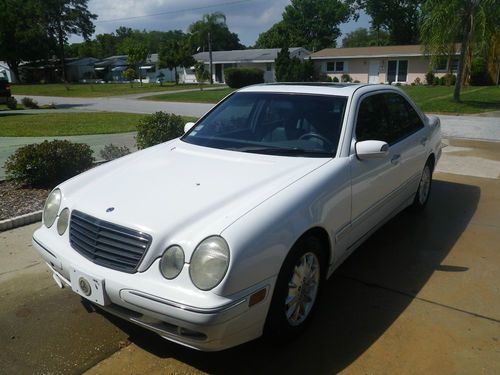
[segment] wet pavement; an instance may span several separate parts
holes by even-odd
[[[306,332],[296,340],[278,346],[260,339],[220,353],[197,352],[166,341],[153,334],[114,318],[85,310],[78,296],[67,289],[59,290],[30,244],[30,235],[38,224],[0,233],[0,373],[30,374],[35,373],[80,373],[87,370],[89,374],[190,374],[203,373],[224,374],[259,373],[344,374],[429,373],[452,374],[500,374],[500,203],[500,156],[500,143],[451,140],[434,177],[433,190],[427,209],[422,213],[403,212],[378,231],[341,266],[327,283],[317,314]]]

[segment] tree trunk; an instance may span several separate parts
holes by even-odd
[[[471,28],[471,13],[469,12],[465,23],[465,27],[461,45],[458,65],[457,76],[454,88],[453,97],[453,102],[460,102],[460,91],[462,83],[462,79],[464,71],[465,54],[467,50],[468,46]]]
[[[60,50],[61,70],[61,77],[63,82],[66,83],[66,77],[65,62],[64,41],[64,35],[62,30],[62,26],[59,20],[58,35],[58,39]]]

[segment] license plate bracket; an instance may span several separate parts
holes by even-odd
[[[89,300],[102,306],[108,305],[110,302],[108,297],[105,291],[105,279],[97,277],[73,268],[70,273],[71,285],[73,291],[85,298]]]

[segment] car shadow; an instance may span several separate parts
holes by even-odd
[[[259,339],[225,351],[213,353],[198,352],[166,341],[153,333],[134,326],[120,319],[108,316],[110,320],[128,333],[132,342],[147,351],[161,358],[174,358],[198,369],[212,374],[257,373],[336,373],[346,368],[378,339],[406,309],[436,270],[443,272],[468,272],[466,267],[443,265],[443,261],[467,226],[477,208],[480,196],[480,187],[439,180],[435,180],[431,197],[428,206],[423,212],[417,213],[406,210],[382,227],[343,263],[325,285],[317,311],[311,324],[303,334],[293,341],[278,344],[266,339]]]

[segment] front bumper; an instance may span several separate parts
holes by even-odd
[[[268,279],[248,289],[228,298],[215,295],[214,293],[197,291],[200,295],[194,299],[192,295],[189,304],[175,297],[180,295],[179,287],[171,288],[167,281],[158,276],[158,258],[149,269],[141,273],[129,274],[96,265],[73,250],[63,238],[56,238],[43,226],[33,235],[33,244],[54,274],[54,278],[60,287],[68,286],[78,293],[82,294],[75,285],[74,272],[82,273],[98,280],[103,290],[103,302],[86,296],[103,310],[153,331],[166,339],[198,350],[211,351],[221,350],[241,344],[261,336],[269,305],[275,278]],[[249,296],[265,288],[266,296],[263,301],[249,307]],[[193,294],[192,287],[185,287],[184,293]]]

